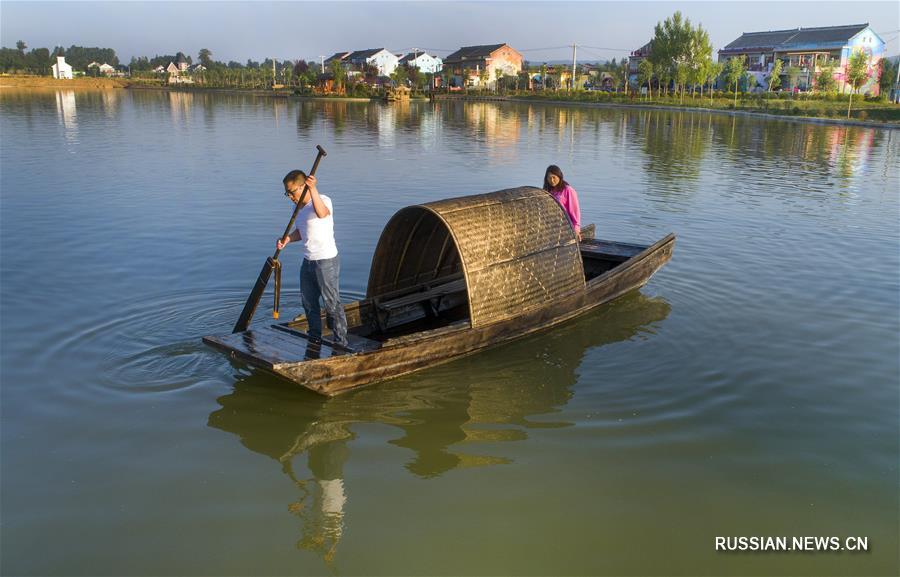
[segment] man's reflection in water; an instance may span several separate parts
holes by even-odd
[[[297,442],[289,451],[280,457],[283,470],[294,482],[301,491],[299,500],[289,505],[288,510],[302,518],[302,536],[296,545],[300,548],[313,551],[322,555],[326,563],[330,564],[334,559],[338,545],[343,533],[344,508],[347,498],[344,490],[343,467],[349,454],[346,442],[354,437],[341,423],[323,423],[321,427],[312,426],[312,435],[298,437]],[[297,479],[293,469],[293,458],[302,452],[307,452],[307,465],[314,478],[303,480]]]
[[[427,371],[326,399],[256,371],[236,381],[233,392],[217,399],[222,408],[209,415],[209,426],[238,435],[247,448],[275,459],[299,490],[299,498],[287,508],[302,520],[302,534],[297,547],[319,553],[330,567],[349,519],[346,514],[351,489],[343,473],[350,454],[349,442],[355,439],[352,425],[366,423],[388,424],[403,433],[389,444],[413,451],[413,457],[404,467],[418,478],[431,479],[458,468],[490,466],[510,462],[509,456],[497,455],[508,441],[526,441],[530,430],[573,425],[560,419],[547,420],[571,399],[585,353],[592,348],[654,332],[655,323],[666,318],[671,307],[665,300],[632,293],[574,322],[521,341]],[[465,453],[464,445],[479,443],[495,455]],[[304,454],[310,478],[298,473]]]

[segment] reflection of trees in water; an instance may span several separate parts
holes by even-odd
[[[642,137],[645,172],[655,180],[665,185],[659,189],[666,191],[695,191],[701,171],[701,164],[706,154],[709,142],[706,119],[701,115],[694,113],[648,110],[636,114],[634,130]]]
[[[218,399],[221,408],[209,415],[208,425],[238,435],[244,447],[278,461],[286,475],[296,484],[300,497],[287,508],[303,522],[298,547],[317,552],[329,563],[333,560],[347,520],[344,511],[349,491],[343,475],[355,424],[378,423],[392,426],[403,434],[389,443],[414,452],[405,469],[420,478],[433,478],[457,468],[484,466],[511,462],[502,452],[503,442],[527,440],[530,429],[571,426],[567,421],[545,419],[569,402],[583,356],[592,348],[633,338],[640,334],[653,334],[654,324],[666,318],[671,308],[666,301],[634,292],[565,326],[427,371],[329,399],[318,397],[256,371],[236,382],[233,392]],[[467,454],[462,447],[477,443],[495,455]],[[296,457],[305,456],[309,476],[296,474]]]
[[[303,134],[309,131],[315,123],[323,123],[338,135],[350,129],[368,132],[375,136],[392,136],[397,130],[415,133],[419,130],[424,116],[432,113],[430,108],[424,109],[427,104],[406,102],[388,103],[373,100],[368,102],[341,100],[300,100],[297,106],[297,123],[298,131]]]
[[[801,175],[813,184],[830,185],[835,177],[843,187],[852,184],[854,177],[860,174],[868,161],[873,149],[884,135],[884,131],[872,128],[779,121],[769,121],[737,116],[717,118],[711,125],[713,141],[730,153],[725,157],[731,160],[736,172],[749,178],[758,177],[777,177],[782,179],[785,188],[790,188]],[[778,162],[778,175],[772,174],[773,162]]]

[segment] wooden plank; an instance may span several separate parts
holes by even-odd
[[[465,279],[461,278],[453,282],[436,286],[424,291],[412,293],[399,298],[384,302],[380,302],[378,305],[381,309],[392,310],[440,296],[443,296],[457,292],[462,292],[466,290]]]
[[[647,246],[633,244],[599,240],[588,240],[579,245],[581,252],[586,255],[593,256],[597,258],[606,258],[627,259],[635,256],[645,250]]]
[[[295,363],[318,358],[328,358],[335,355],[336,351],[325,343],[319,345],[299,336],[287,334],[268,327],[222,336],[204,337],[204,341],[228,352],[253,364],[271,369],[276,368],[280,365]]]
[[[375,350],[381,347],[381,343],[349,332],[347,336],[348,345],[344,346],[329,339],[321,339],[323,343],[330,347],[340,349],[346,352],[355,353]],[[300,330],[292,328],[286,323],[280,324],[272,325],[273,329],[305,339],[311,339],[310,335]]]

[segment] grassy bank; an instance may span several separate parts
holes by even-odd
[[[511,92],[504,96],[511,99],[531,101],[595,103],[642,106],[659,106],[679,108],[737,111],[799,117],[819,118],[837,120],[847,120],[848,95],[806,95],[784,96],[774,94],[744,95],[739,94],[736,102],[732,93],[717,94],[712,99],[708,97],[659,97],[649,98],[638,95],[626,95],[601,92],[581,91],[573,93],[549,91],[545,92]],[[878,100],[868,100],[854,94],[850,119],[856,121],[870,121],[900,124],[900,105]]]
[[[5,75],[0,75],[0,87],[7,88],[50,88],[85,89],[118,89],[127,87],[130,82],[126,79],[121,78],[89,77],[80,77],[69,80],[57,79],[47,76]]]

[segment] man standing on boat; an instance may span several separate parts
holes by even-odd
[[[318,193],[316,176],[307,176],[302,170],[292,170],[283,178],[284,194],[295,204],[300,202],[304,186],[308,184],[308,193],[303,200],[304,204],[297,216],[295,230],[288,235],[286,243],[279,239],[275,243],[279,251],[291,242],[303,241],[304,258],[301,266],[300,277],[301,299],[307,318],[309,335],[320,339],[322,334],[320,296],[324,302],[328,327],[332,330],[334,342],[347,346],[347,322],[339,294],[339,281],[340,263],[333,231],[332,201],[328,196]]]

